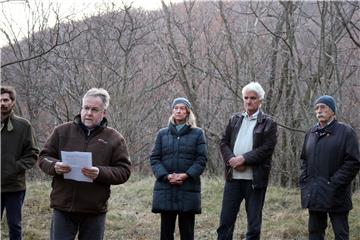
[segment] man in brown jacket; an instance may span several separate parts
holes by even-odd
[[[51,197],[51,206],[54,210],[52,219],[50,239],[55,240],[70,239],[74,239],[77,233],[79,239],[104,239],[105,220],[107,209],[107,202],[110,195],[110,185],[121,184],[127,181],[130,175],[131,164],[126,143],[122,135],[114,129],[107,126],[107,122],[106,115],[110,97],[107,91],[103,89],[91,88],[84,96],[82,102],[82,108],[80,114],[75,117],[74,121],[66,123],[56,127],[46,143],[40,154],[39,165],[42,170],[46,173],[53,176]],[[86,177],[89,181],[79,181],[66,177],[72,171],[76,171],[76,166],[72,166],[72,160],[68,160],[70,164],[63,163],[61,156],[62,151],[67,152],[90,152],[92,156],[92,167],[84,167],[80,166],[82,175]]]
[[[33,167],[37,160],[39,151],[36,145],[36,142],[31,124],[26,119],[16,116],[13,111],[16,100],[16,92],[14,88],[10,86],[1,86],[1,219],[6,208],[6,213],[10,239],[21,239],[22,225],[21,227],[22,209],[26,189],[25,180],[25,171]]]

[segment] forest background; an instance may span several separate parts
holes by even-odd
[[[92,87],[102,87],[108,90],[111,96],[111,105],[108,111],[109,125],[123,134],[128,144],[133,164],[133,171],[141,175],[151,175],[148,157],[158,130],[166,125],[171,111],[170,104],[175,97],[184,96],[192,102],[199,126],[204,129],[208,141],[209,157],[206,174],[220,176],[223,172],[223,165],[219,151],[219,140],[230,116],[234,113],[242,110],[241,88],[251,81],[258,81],[266,91],[262,109],[273,117],[279,124],[278,142],[272,164],[271,183],[277,186],[293,188],[298,185],[300,154],[305,131],[315,123],[313,103],[318,96],[326,94],[334,96],[338,104],[337,119],[351,125],[360,136],[360,73],[359,69],[360,45],[360,10],[358,1],[333,2],[329,1],[269,1],[186,1],[174,4],[163,4],[161,9],[151,11],[133,7],[129,4],[104,3],[100,11],[80,20],[75,20],[68,16],[61,16],[56,8],[40,1],[31,12],[33,21],[29,22],[25,38],[19,38],[10,19],[1,19],[1,34],[7,41],[7,45],[1,48],[1,83],[15,86],[18,93],[17,113],[29,119],[34,127],[40,148],[56,125],[69,121],[80,111],[82,95]],[[47,178],[36,168],[29,173],[29,178]],[[358,176],[354,184],[354,189],[359,189],[360,181]],[[50,13],[55,17],[53,26],[49,26]]]
[[[36,0],[29,11],[31,18],[26,29],[21,32],[27,36],[20,39],[14,21],[3,16],[0,21],[0,34],[7,44],[1,47],[1,84],[15,85],[18,95],[17,113],[30,120],[34,127],[39,146],[43,145],[56,125],[69,121],[80,111],[82,95],[91,87],[103,87],[111,93],[111,103],[108,112],[109,125],[123,134],[128,144],[133,165],[133,173],[130,183],[113,188],[106,234],[109,239],[157,239],[159,219],[150,213],[152,176],[148,158],[158,129],[166,126],[171,110],[171,102],[175,97],[184,96],[192,102],[200,127],[204,129],[208,141],[209,159],[203,182],[203,214],[197,218],[197,239],[213,239],[219,214],[223,181],[223,165],[219,151],[219,140],[230,116],[234,113],[242,110],[241,88],[251,81],[258,81],[266,91],[262,109],[276,120],[279,126],[278,142],[273,159],[271,175],[271,185],[264,210],[263,239],[306,239],[306,211],[299,209],[298,180],[301,148],[306,130],[316,123],[313,107],[314,100],[325,93],[334,96],[338,104],[337,119],[351,125],[360,137],[360,60],[360,9],[358,1],[188,1],[175,4],[163,4],[159,10],[145,10],[131,5],[108,2],[95,14],[85,16],[81,20],[72,18],[71,14],[62,16],[57,7]],[[26,239],[47,239],[50,217],[49,201],[50,181],[37,167],[28,172],[29,188],[24,210],[25,214]],[[354,193],[354,208],[350,216],[351,240],[360,235],[359,206],[360,200],[359,193]],[[237,226],[237,239],[243,238],[245,220],[243,215]],[[359,175],[353,185],[356,192],[360,186]],[[6,237],[6,231],[2,231],[2,237]],[[327,234],[331,240],[331,229]]]

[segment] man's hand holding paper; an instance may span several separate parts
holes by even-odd
[[[61,151],[61,153],[62,163],[68,165],[70,169],[70,171],[66,173],[64,173],[64,178],[66,179],[70,179],[78,181],[91,182],[98,176],[99,169],[97,167],[93,167],[92,164],[92,153],[90,152],[79,152],[75,151],[73,152]]]
[[[90,168],[85,167],[81,169],[82,174],[92,179],[92,180],[96,179],[99,173],[99,168],[95,167],[92,167]]]
[[[61,174],[68,173],[71,171],[71,167],[68,165],[62,162],[56,162],[55,165],[55,171],[57,174]]]

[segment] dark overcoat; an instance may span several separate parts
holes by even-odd
[[[355,131],[348,125],[333,120],[329,125],[321,129],[316,125],[308,131],[305,137],[301,157],[301,174],[300,178],[301,198],[302,207],[315,211],[338,212],[345,212],[352,209],[351,192],[351,182],[355,177],[360,168],[359,147],[357,137]]]
[[[152,212],[158,213],[171,211],[181,213],[187,212],[190,213],[201,213],[201,187],[200,176],[205,168],[207,160],[207,147],[203,131],[199,128],[194,128],[186,125],[178,132],[173,124],[169,124],[169,127],[161,129],[157,134],[156,141],[150,156],[150,161],[153,172],[156,178],[153,193],[153,197]],[[166,176],[172,173],[185,173],[190,177],[180,186],[170,184]]]

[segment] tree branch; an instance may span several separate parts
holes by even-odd
[[[46,51],[34,56],[28,58],[22,59],[15,61],[3,64],[2,66],[1,64],[1,68],[7,67],[7,66],[32,60],[43,56],[47,54],[56,48],[63,45],[68,43],[74,40],[82,34],[85,30],[79,33],[72,38],[67,41],[60,43],[58,43],[59,35],[59,30],[57,33],[55,44],[52,46],[47,50]]]

